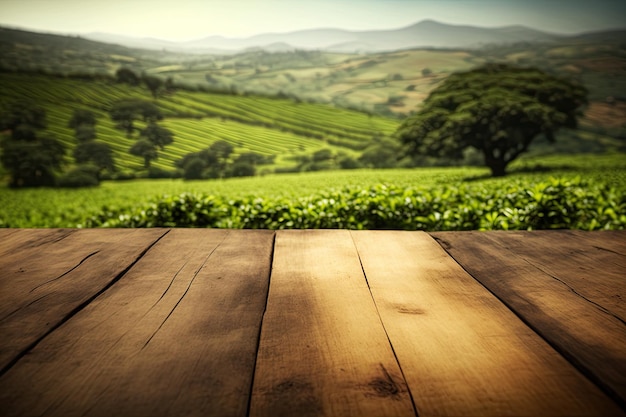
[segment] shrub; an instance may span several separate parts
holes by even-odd
[[[255,166],[247,162],[243,161],[239,162],[239,161],[232,164],[229,171],[229,176],[234,177],[240,177],[253,176],[256,174],[256,170]]]
[[[206,166],[205,162],[199,157],[195,156],[186,162],[184,168],[183,178],[187,180],[198,179],[203,179],[203,172]]]
[[[379,185],[368,188],[350,187],[292,200],[281,198],[271,200],[252,197],[230,200],[208,195],[186,193],[173,197],[164,197],[147,205],[127,211],[106,211],[88,220],[84,226],[127,227],[207,227],[284,229],[315,228],[437,230],[511,230],[565,228],[589,230],[608,229],[625,229],[626,223],[626,195],[604,185],[594,185],[579,179],[572,180],[552,179],[528,186],[524,181],[512,182],[500,188],[490,188],[479,185],[445,186],[431,189],[405,188],[389,185]]]
[[[161,178],[172,178],[176,177],[176,173],[172,171],[167,170],[156,167],[151,166],[148,170],[147,175],[148,178],[156,179]]]
[[[100,183],[98,176],[99,168],[94,165],[88,164],[79,165],[69,171],[60,177],[57,182],[59,187],[69,188],[88,187],[98,186]]]

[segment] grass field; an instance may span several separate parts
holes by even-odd
[[[106,211],[122,213],[130,212],[153,201],[161,200],[165,196],[176,196],[182,193],[216,196],[226,201],[240,199],[261,199],[271,205],[272,201],[291,201],[344,189],[365,190],[381,185],[429,191],[436,189],[462,187],[476,187],[488,190],[502,190],[514,184],[517,189],[531,188],[531,184],[548,180],[552,177],[570,179],[578,177],[591,184],[605,185],[613,188],[626,210],[626,159],[623,154],[610,155],[565,157],[561,156],[523,159],[513,164],[511,175],[504,178],[489,178],[487,169],[475,167],[471,168],[431,168],[380,170],[331,171],[315,173],[286,174],[237,179],[196,181],[168,180],[136,180],[124,182],[104,182],[100,187],[91,189],[17,189],[0,188],[0,227],[74,227],[83,223],[90,217]]]

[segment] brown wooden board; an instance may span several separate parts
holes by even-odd
[[[110,284],[144,252],[167,231],[158,229],[128,230],[103,230],[48,229],[44,230],[24,230],[10,235],[2,244],[3,254],[0,258],[0,340],[0,376],[31,346],[74,313],[78,309]]]
[[[3,416],[33,415],[60,416],[246,416],[262,316],[266,304],[273,239],[273,231],[245,231],[173,229],[155,245],[116,283],[44,340],[0,378],[0,406]]]
[[[470,273],[606,392],[624,409],[626,402],[626,327],[620,316],[624,312],[622,299],[626,274],[623,265],[623,255],[611,251],[611,241],[608,234],[603,235],[603,246],[610,250],[594,248],[598,233],[587,234],[553,231],[528,233],[518,232],[449,232],[433,233],[443,247]],[[626,233],[612,233],[613,238],[622,241]]]
[[[626,233],[622,230],[617,230],[595,231],[591,232],[576,230],[571,230],[569,231],[559,231],[559,233],[569,233],[577,237],[576,242],[583,242],[590,245],[595,248],[601,250],[609,251],[626,257]]]
[[[4,257],[7,255],[15,255],[24,250],[31,250],[43,247],[49,244],[53,244],[65,238],[78,231],[78,229],[0,229],[0,257]]]
[[[352,232],[371,291],[415,402],[420,416],[557,416],[619,415],[620,411],[614,403],[482,286],[470,276],[426,233],[358,231]]]
[[[21,230],[25,230],[23,229],[2,228],[0,228],[0,247],[5,244],[4,243],[9,237],[9,236],[19,232]]]
[[[596,305],[610,315],[614,316],[623,322],[626,320],[626,303],[622,301],[626,294],[626,255],[617,253],[616,249],[622,241],[626,240],[626,233],[617,234],[565,231],[533,231],[532,233],[515,231],[503,233],[492,232],[487,235],[493,242],[493,246],[503,248],[515,253],[517,257],[557,280],[561,280],[567,288]]]
[[[268,304],[263,324],[253,388],[250,416],[413,416],[414,409],[402,375],[381,323],[366,283],[352,239],[348,231],[310,230],[306,231],[278,231],[277,235]]]

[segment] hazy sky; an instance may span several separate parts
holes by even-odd
[[[0,25],[42,31],[69,34],[83,34],[96,31],[140,37],[154,37],[170,40],[190,40],[212,35],[221,35],[229,37],[244,37],[267,32],[287,32],[302,29],[328,27],[354,30],[393,29],[409,25],[424,19],[432,19],[447,23],[493,27],[520,24],[539,29],[560,33],[574,33],[612,28],[626,28],[626,1],[618,0],[227,0],[0,0]]]

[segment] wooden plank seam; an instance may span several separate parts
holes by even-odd
[[[252,375],[250,381],[250,386],[246,409],[246,416],[250,416],[252,407],[252,394],[254,387],[257,366],[257,362],[259,355],[259,350],[262,335],[263,325],[268,307],[270,287],[271,287],[271,280],[274,264],[274,259],[276,243],[276,232],[274,232],[272,237],[270,257],[269,262],[270,266],[267,279],[268,283],[265,295],[265,303],[260,323],[256,341],[256,353],[254,356],[254,361],[252,369]]]
[[[599,310],[606,314],[611,316],[619,321],[626,326],[626,321],[619,316],[598,303],[585,296],[563,280],[559,278],[553,274],[549,272],[531,260],[525,257],[514,254],[519,258],[538,270],[550,277],[564,285],[567,289],[578,297],[595,306]],[[602,248],[595,247],[601,251]]]
[[[586,377],[602,390],[605,394],[619,405],[619,407],[626,411],[626,400],[608,384],[589,366],[570,352],[562,345],[555,342],[549,337],[538,327],[534,325],[516,312],[507,302],[499,298],[501,302],[517,315],[520,319],[551,346]],[[612,313],[602,306],[582,295],[562,280],[544,270],[525,258],[515,254],[517,256],[533,267],[564,285],[570,291],[591,304],[604,313],[613,317],[622,323],[626,325],[623,319]]]
[[[407,390],[415,416],[419,416],[419,415],[413,394],[409,385],[393,344],[381,316],[378,305],[372,291],[362,260],[358,247],[354,239],[352,232],[350,234],[358,259],[362,272],[376,311],[378,318],[386,336],[403,379],[406,385]]]
[[[546,335],[546,333],[541,330],[541,326],[535,325],[530,317],[526,317],[523,313],[517,310],[514,305],[507,301],[506,297],[502,297],[493,291],[472,273],[454,254],[451,250],[452,246],[449,242],[440,237],[430,234],[433,238],[451,258],[455,262],[470,276],[496,298],[504,305],[527,326],[563,357],[576,369],[596,386],[623,410],[626,411],[626,400],[624,399],[598,375],[565,347]],[[601,311],[617,319],[621,322],[625,324],[624,320],[608,311],[603,307],[583,296],[576,291],[562,280],[547,272],[524,257],[520,256],[513,251],[508,251],[534,268],[561,283],[577,296],[589,302]],[[496,244],[500,243],[486,235],[485,237]],[[600,247],[594,246],[597,250],[607,250]],[[608,251],[619,255],[623,254],[609,250]],[[522,297],[519,293],[517,296]]]
[[[214,253],[226,239],[230,234],[226,234],[220,243],[217,244],[209,253],[194,273],[185,290],[171,310],[152,334],[147,340],[141,349],[142,350],[146,348],[151,341],[172,315],[176,309],[180,304],[188,293],[190,289],[197,277],[200,272]],[[170,283],[164,292],[154,305],[158,304],[158,303],[166,294],[171,287],[172,284],[182,269],[187,265],[186,261],[183,265],[174,276],[170,282]]]

